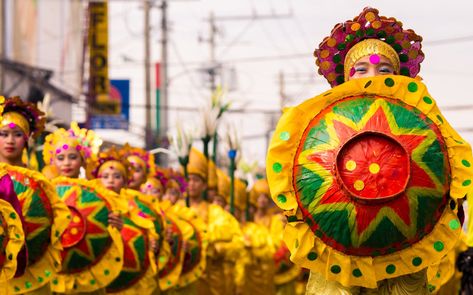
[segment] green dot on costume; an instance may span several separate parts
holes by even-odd
[[[471,166],[470,162],[464,159],[463,158],[462,163],[465,167],[470,167]]]
[[[416,92],[418,90],[418,86],[417,83],[414,82],[410,82],[408,85],[408,91],[412,93]]]
[[[334,63],[339,63],[341,62],[341,58],[340,54],[335,54],[332,59]]]
[[[345,76],[341,75],[336,77],[336,82],[339,84],[343,84],[345,82],[344,77]]]
[[[18,240],[20,237],[20,235],[19,234],[15,234],[15,236]]]
[[[433,285],[431,284],[428,284],[428,288],[429,292],[433,293],[432,292],[437,288]]]
[[[328,92],[323,95],[324,97],[328,96],[332,94],[332,92]]]
[[[356,32],[356,36],[359,37],[363,37],[364,33],[364,31],[360,29]]]
[[[56,278],[54,279],[52,280],[54,281],[52,281],[54,285],[57,285],[58,283],[58,279]]]
[[[410,76],[410,72],[408,68],[404,67],[401,67],[400,72],[401,75],[406,76]]]
[[[342,42],[338,44],[337,47],[338,50],[342,51],[346,49],[346,44]]]
[[[364,88],[368,88],[372,83],[371,79],[370,81],[369,81],[365,84]]]
[[[46,277],[50,277],[52,273],[50,272],[52,271],[46,270],[44,272]]]
[[[10,213],[9,217],[12,219],[16,219],[16,215],[13,211],[12,213]]]
[[[450,229],[454,230],[458,230],[456,229],[460,228],[460,222],[456,219],[452,219],[449,223],[449,225]]]
[[[393,274],[396,270],[396,269],[395,265],[391,264],[389,264],[386,268],[386,273],[391,274]]]
[[[335,72],[338,74],[342,74],[344,71],[344,66],[342,64],[338,64],[335,68]]]
[[[9,260],[13,260],[13,255],[11,254],[9,254],[8,257]]]
[[[25,288],[28,289],[32,287],[32,283],[28,281],[26,281],[25,284]]]
[[[341,272],[341,267],[338,265],[332,265],[330,269],[332,273],[337,274]]]
[[[120,257],[116,257],[115,260],[116,262],[120,262],[121,260],[121,258]]]
[[[56,230],[55,232],[55,236],[58,237],[59,237],[60,234],[59,231]]]
[[[439,272],[437,272],[436,275],[437,278],[440,278],[441,277],[441,273]]]
[[[357,268],[352,271],[353,276],[357,278],[362,276],[362,273],[360,269]]]
[[[276,173],[280,173],[282,170],[282,166],[279,162],[275,162],[277,163],[274,163],[272,167],[274,172]]]
[[[173,283],[169,280],[167,282],[168,287],[169,286]]]
[[[39,283],[41,283],[45,280],[41,277],[38,277],[37,279]]]
[[[422,259],[419,257],[415,257],[414,259],[413,257],[412,264],[412,265],[416,266],[416,267],[421,265],[422,263]]]
[[[110,273],[111,272],[107,269],[104,270],[104,275],[109,275]]]
[[[386,78],[384,82],[386,86],[390,87],[394,86],[395,83],[393,79],[391,78]]]
[[[386,43],[391,44],[393,44],[395,41],[395,37],[390,35],[391,36],[387,36],[386,41]]]
[[[437,119],[442,123],[444,123],[444,122],[441,116],[439,115],[437,115]]]
[[[456,202],[453,200],[450,201],[450,206],[451,210],[454,210],[456,206]]]
[[[277,198],[279,203],[286,203],[287,199],[285,198],[287,197],[282,194],[279,194]]]
[[[280,137],[281,140],[286,141],[290,139],[290,133],[286,131],[282,131],[284,132],[281,132],[279,137]]]
[[[312,261],[316,260],[318,256],[317,253],[313,252],[309,252],[307,256],[308,260]]]
[[[428,104],[432,104],[433,101],[432,100],[430,97],[425,96],[424,98],[423,96],[423,101]]]
[[[407,62],[409,59],[407,55],[405,54],[400,54],[399,56],[400,62]]]
[[[298,248],[299,246],[299,242],[296,238],[294,245],[295,248]]]
[[[444,249],[444,245],[443,242],[439,241],[438,241],[434,243],[434,249],[439,252],[440,252]]]
[[[14,288],[15,292],[19,292],[20,290],[21,289],[17,286],[14,286]]]
[[[352,34],[348,34],[345,38],[345,42],[349,42],[353,41],[354,37]]]
[[[469,186],[471,184],[471,180],[470,179],[466,179],[468,180],[463,181],[462,186]]]
[[[91,279],[90,282],[91,285],[95,285],[96,281],[95,279]]]
[[[402,47],[401,45],[396,43],[396,45],[395,43],[392,47],[394,48],[397,53],[398,53],[402,51]]]
[[[380,31],[377,33],[377,37],[380,38],[385,38],[386,36],[386,32],[384,31]]]
[[[366,35],[368,36],[372,36],[376,33],[375,32],[373,28],[368,28],[366,31]]]
[[[322,231],[318,230],[316,230],[315,235],[320,238],[324,236],[323,235]]]
[[[297,221],[297,216],[291,215],[292,216],[288,216],[287,219],[288,222],[293,222]]]

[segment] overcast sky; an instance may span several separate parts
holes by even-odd
[[[288,98],[286,105],[293,105],[330,88],[324,78],[317,75],[312,54],[314,50],[324,37],[328,35],[335,24],[352,18],[360,13],[365,6],[377,7],[382,15],[395,17],[424,38],[423,49],[426,56],[420,74],[440,107],[445,107],[444,115],[454,127],[460,128],[460,132],[468,141],[473,142],[473,119],[473,99],[470,86],[473,82],[473,28],[471,24],[473,2],[469,0],[447,2],[443,1],[347,1],[335,0],[327,1],[305,0],[244,0],[236,1],[170,0],[168,17],[170,26],[169,39],[170,78],[169,103],[171,107],[199,107],[209,96],[204,76],[200,70],[208,64],[210,53],[209,44],[201,40],[209,36],[209,25],[206,20],[212,11],[216,16],[218,29],[216,53],[217,61],[221,61],[227,75],[233,71],[236,79],[228,96],[234,102],[235,108],[245,107],[248,111],[244,114],[229,114],[226,119],[235,123],[243,139],[243,157],[263,163],[267,146],[263,136],[272,126],[269,115],[257,114],[250,111],[263,109],[278,111],[280,104],[278,73],[282,71],[286,76],[285,91]],[[130,78],[132,82],[132,104],[142,105],[144,89],[143,74],[143,26],[141,5],[139,1],[118,1],[110,0],[110,78]],[[159,41],[161,37],[159,27],[160,11],[155,7],[152,12],[152,62],[158,61],[160,56]],[[196,124],[199,115],[195,112],[173,111],[170,115],[169,125],[173,128],[178,117],[185,124]],[[131,119],[136,126],[144,126],[143,108],[136,107],[131,109]],[[228,16],[248,16],[240,20],[228,20]],[[454,111],[446,109],[453,106],[467,106]],[[251,15],[259,15],[260,19],[250,19]],[[267,15],[279,16],[271,18],[260,18]]]

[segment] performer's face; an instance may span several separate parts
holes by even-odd
[[[226,201],[224,197],[217,194],[213,197],[213,199],[212,203],[217,205],[220,206],[220,207],[225,209],[227,204],[226,205]]]
[[[82,158],[80,154],[76,149],[72,148],[62,149],[54,158],[53,163],[56,167],[60,175],[72,178],[78,178],[80,173],[80,169],[82,165]]]
[[[268,195],[264,194],[260,194],[257,199],[257,207],[260,208],[268,208],[270,203],[269,203],[270,201]]]
[[[125,187],[126,181],[125,183],[125,178],[121,172],[117,169],[112,167],[105,167],[99,176],[103,185],[108,189],[120,194],[120,190]]]
[[[170,204],[175,204],[179,199],[181,195],[180,191],[178,189],[174,188],[168,188],[166,191],[166,192],[163,197],[163,200],[168,200],[172,203]]]
[[[194,174],[190,174],[189,177],[188,188],[189,196],[192,198],[200,198],[202,193],[203,193],[206,188],[206,183],[203,178],[198,175]]]
[[[3,126],[5,127],[0,128],[0,160],[5,162],[9,162],[11,163],[16,162],[20,159],[21,160],[23,150],[26,145],[27,138],[25,134],[22,129],[17,126],[12,127],[8,126]]]
[[[139,189],[141,184],[143,184],[146,180],[146,172],[144,168],[139,164],[138,163],[130,162],[133,167],[132,179],[131,180],[129,184],[129,187],[133,189]]]
[[[350,73],[349,80],[360,78],[372,77],[382,75],[396,74],[394,70],[394,66],[392,64],[389,59],[381,55],[373,55],[367,56],[361,58],[354,64],[353,68]],[[372,57],[375,56],[375,58]]]
[[[157,186],[149,184],[150,185],[144,184],[146,185],[142,185],[140,191],[144,194],[157,197],[159,199],[161,199],[163,193],[163,189],[161,186]]]

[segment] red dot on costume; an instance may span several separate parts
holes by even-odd
[[[380,56],[376,54],[374,54],[370,56],[370,62],[373,64],[378,64],[380,61]]]
[[[83,148],[79,145],[77,147],[76,145],[76,150],[79,151]]]
[[[15,128],[16,124],[12,122],[8,124],[8,127],[12,129]]]
[[[353,66],[350,70],[350,75],[349,73],[350,77],[354,76],[355,72],[355,68]]]

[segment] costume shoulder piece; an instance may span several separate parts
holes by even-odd
[[[117,277],[123,265],[123,243],[119,231],[108,224],[108,213],[115,211],[119,211],[120,203],[116,201],[117,196],[112,192],[94,184],[93,182],[81,179],[74,179],[63,177],[59,177],[52,180],[60,197],[67,205],[71,213],[70,217],[71,223],[61,238],[62,249],[61,254],[62,269],[54,277],[51,285],[53,291],[63,293],[72,292],[91,292],[105,287]]]
[[[362,286],[374,288],[379,280],[416,272],[439,261],[454,247],[462,229],[457,215],[458,207],[457,200],[464,197],[472,184],[472,158],[470,146],[453,129],[442,115],[424,84],[413,78],[388,75],[349,81],[286,111],[278,123],[268,152],[267,171],[272,197],[278,206],[286,211],[289,222],[285,232],[285,240],[292,254],[291,258],[297,264],[312,270],[321,270],[326,280],[335,280],[346,286]]]
[[[13,279],[9,281],[10,292],[19,294],[37,289],[49,283],[52,275],[55,271],[59,271],[60,265],[60,250],[61,248],[60,237],[68,226],[69,220],[69,211],[66,206],[58,197],[51,183],[40,173],[23,167],[13,166],[1,163],[0,169],[5,169],[13,181],[14,189],[20,203],[25,223],[25,237],[28,254],[27,266],[25,272],[22,276]]]

